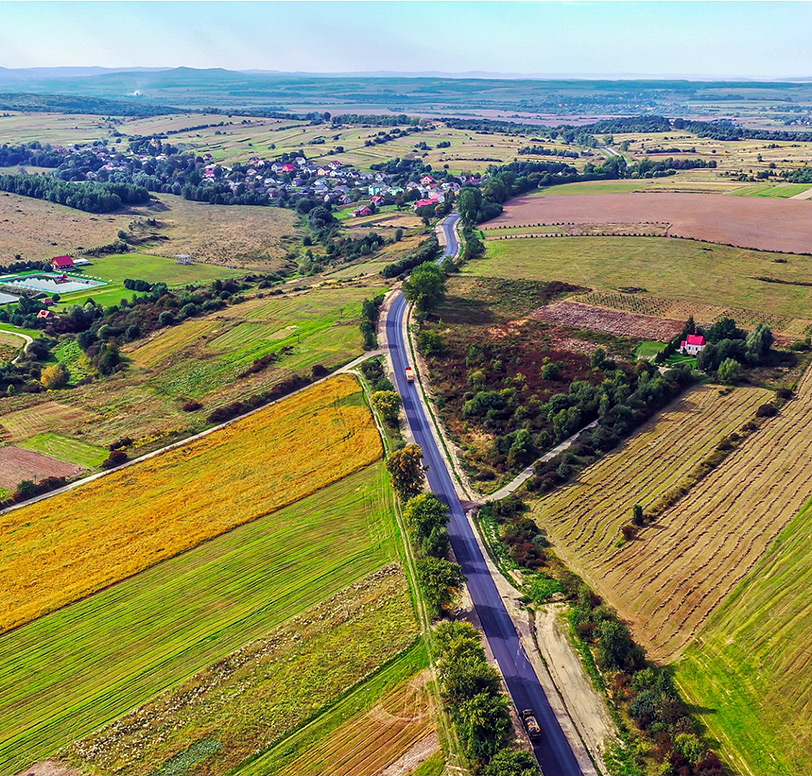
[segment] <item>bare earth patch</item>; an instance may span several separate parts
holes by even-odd
[[[601,224],[613,222],[667,221],[673,224],[668,234],[756,249],[797,253],[812,253],[812,210],[809,203],[801,200],[737,197],[722,197],[711,194],[655,193],[573,195],[564,197],[544,197],[526,196],[517,198],[508,203],[500,216],[487,223],[487,229],[503,226],[523,226],[541,223],[575,222],[581,224]]]
[[[667,342],[680,333],[684,324],[680,321],[660,318],[604,308],[596,307],[578,302],[560,301],[540,308],[531,313],[531,317],[539,320],[550,321],[584,329],[607,332],[615,335]]]
[[[79,770],[66,763],[55,760],[45,760],[32,765],[21,772],[18,776],[82,776],[82,771]]]
[[[38,480],[49,476],[60,477],[68,477],[82,472],[82,467],[60,461],[37,452],[22,449],[15,446],[0,447],[0,486],[12,490],[23,480]]]

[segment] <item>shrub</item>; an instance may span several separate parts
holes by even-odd
[[[67,369],[61,364],[55,364],[45,367],[42,371],[40,381],[45,388],[51,390],[62,388],[67,384],[69,377]]]
[[[193,412],[202,408],[203,405],[198,401],[194,400],[189,400],[184,402],[181,409],[185,412]]]
[[[129,456],[122,450],[118,449],[112,451],[102,464],[102,468],[107,469],[111,469],[121,465],[129,460]]]
[[[779,411],[772,403],[766,403],[759,406],[756,412],[756,417],[773,417],[777,415]]]

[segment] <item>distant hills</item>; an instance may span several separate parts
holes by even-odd
[[[799,79],[789,82],[634,78],[600,79],[541,77],[480,72],[450,74],[433,71],[418,73],[391,72],[322,74],[253,70],[244,72],[215,68],[138,68],[60,67],[15,69],[0,68],[0,92],[6,92],[6,105],[11,104],[9,93],[24,93],[30,103],[37,94],[113,101],[130,114],[146,105],[192,109],[249,110],[306,112],[320,110],[366,113],[393,112],[512,118],[631,115],[657,112],[669,115],[742,115],[735,112],[745,103],[749,114],[756,106],[772,110],[781,103],[781,120],[809,113],[812,108],[812,79]]]

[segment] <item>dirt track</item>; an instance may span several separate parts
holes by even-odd
[[[755,249],[797,253],[812,253],[812,203],[801,200],[738,197],[707,194],[636,193],[536,197],[530,196],[519,197],[509,202],[500,216],[487,223],[486,228],[570,222],[583,223],[667,221],[672,224],[668,234]]]

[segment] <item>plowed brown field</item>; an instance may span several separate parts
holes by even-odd
[[[807,201],[740,197],[722,197],[712,194],[626,193],[620,194],[600,194],[553,197],[523,196],[509,202],[500,216],[487,223],[487,228],[568,222],[600,224],[614,222],[668,221],[672,224],[669,235],[685,237],[763,250],[803,253],[812,253],[812,203]]]

